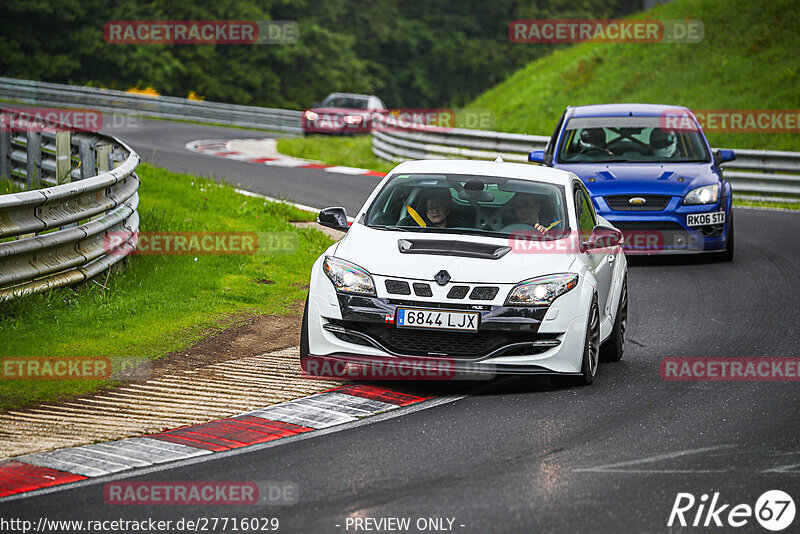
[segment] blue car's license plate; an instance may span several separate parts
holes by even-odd
[[[692,214],[687,214],[687,226],[697,226],[719,224],[725,223],[726,218],[724,210],[719,212]]]

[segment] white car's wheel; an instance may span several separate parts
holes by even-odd
[[[619,304],[611,336],[601,345],[600,359],[604,362],[613,362],[620,361],[624,352],[625,337],[628,315],[627,278],[625,276],[620,295]]]

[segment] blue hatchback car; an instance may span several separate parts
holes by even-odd
[[[713,153],[693,113],[686,107],[645,104],[609,104],[571,107],[565,110],[545,150],[531,152],[528,160],[575,173],[587,186],[598,213],[626,234],[625,252],[637,254],[680,253],[716,253],[721,260],[733,260],[734,238],[730,182],[724,181],[720,165],[735,158],[734,151],[722,149]]]

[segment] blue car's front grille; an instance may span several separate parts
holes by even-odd
[[[631,194],[625,195],[611,195],[603,197],[610,209],[616,211],[660,211],[665,209],[669,202],[671,197],[667,195],[642,194],[642,195]]]
[[[635,232],[685,232],[686,230],[678,223],[670,221],[613,221],[613,225],[624,233]]]

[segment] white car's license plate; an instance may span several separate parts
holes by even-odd
[[[398,327],[407,327],[441,329],[474,331],[478,331],[478,323],[479,313],[475,312],[465,312],[447,311],[431,309],[418,309],[398,308],[396,311],[396,323]]]
[[[687,226],[697,226],[719,224],[725,223],[726,215],[724,211],[720,211],[720,212],[694,214],[687,214]]]

